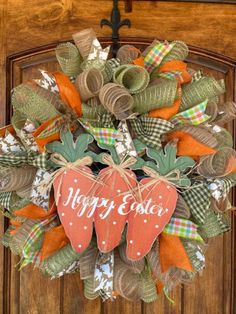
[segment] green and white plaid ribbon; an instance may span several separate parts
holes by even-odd
[[[114,146],[116,141],[119,137],[119,133],[117,130],[110,128],[93,127],[88,121],[85,121],[79,120],[82,125],[89,133],[93,135],[95,139],[98,143],[105,144],[112,146]]]
[[[174,44],[169,44],[168,42],[164,42],[164,43],[159,42],[148,52],[144,59],[144,65],[148,72],[152,72],[155,68],[159,66],[164,58],[171,50],[174,46]]]
[[[147,146],[155,148],[161,148],[161,136],[169,131],[174,128],[174,125],[170,122],[169,121],[156,118],[148,117],[147,115],[143,115],[136,119],[131,119],[129,120],[134,131],[138,139],[147,145]]]
[[[28,164],[39,168],[47,169],[49,165],[48,164],[48,154],[44,152],[42,154],[31,152],[28,155],[25,151],[23,154],[18,154],[0,155],[0,165],[3,166],[16,166],[16,167]]]
[[[176,218],[172,217],[169,223],[168,223],[163,231],[163,232],[167,234],[185,238],[194,240],[199,241],[203,241],[197,231],[197,225],[192,222],[192,221],[180,218]]]
[[[201,103],[189,109],[179,113],[172,117],[171,122],[174,124],[187,124],[198,125],[206,121],[211,117],[204,113],[206,112],[205,111],[207,106],[208,100],[206,100]]]
[[[211,194],[208,188],[207,184],[203,183],[205,184],[200,185],[196,181],[196,183],[192,185],[191,189],[187,190],[182,193],[182,196],[186,202],[190,209],[192,215],[197,224],[201,225],[205,223],[206,213],[207,209],[209,209],[211,201]]]
[[[4,192],[0,193],[0,206],[4,207],[5,208],[9,208],[10,206],[11,197],[13,192],[12,191],[10,192]]]
[[[63,116],[59,116],[50,123],[50,125],[49,125],[36,137],[40,139],[48,137],[57,133],[60,132],[61,128],[62,127],[60,127],[64,119]]]
[[[21,269],[30,263],[38,264],[39,260],[39,250],[33,251],[32,252],[32,248],[36,242],[44,232],[44,228],[50,224],[57,216],[53,215],[51,218],[47,219],[35,224],[31,230],[27,238],[23,247],[22,254],[23,261],[21,265]]]

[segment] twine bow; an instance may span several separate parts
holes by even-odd
[[[89,166],[91,165],[93,161],[92,157],[88,156],[86,156],[73,162],[68,162],[62,155],[57,153],[53,153],[51,156],[51,161],[52,161],[56,164],[61,167],[53,172],[50,177],[49,180],[46,180],[42,181],[40,185],[41,191],[44,189],[50,189],[54,181],[59,177],[60,177],[58,188],[54,196],[55,198],[56,205],[58,205],[59,199],[61,195],[61,187],[63,180],[63,176],[67,173],[66,170],[73,170],[92,180],[94,180],[94,176],[87,171],[82,168],[85,166]]]
[[[111,155],[105,154],[102,157],[102,162],[110,167],[107,171],[103,173],[98,175],[97,181],[100,182],[104,182],[104,180],[110,178],[110,176],[115,172],[113,171],[117,171],[119,174],[124,180],[128,188],[128,190],[125,194],[129,193],[135,197],[134,191],[135,192],[134,188],[131,184],[129,179],[133,180],[136,178],[126,170],[136,163],[136,158],[131,156],[124,160],[119,164],[115,164],[113,160]]]
[[[181,186],[177,183],[181,178],[181,174],[179,169],[175,169],[171,171],[167,174],[163,176],[153,169],[147,166],[145,166],[142,168],[145,173],[146,174],[150,177],[154,179],[146,184],[145,183],[145,188],[147,188],[157,182],[157,183],[160,181],[167,183],[176,187],[180,187]]]

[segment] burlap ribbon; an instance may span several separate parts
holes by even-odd
[[[127,119],[132,113],[133,103],[133,99],[132,97],[125,88],[117,84],[111,83],[109,83],[102,87],[99,93],[99,98],[104,107],[110,112],[115,115],[116,118],[120,120]]]
[[[73,43],[67,42],[68,43],[63,43],[58,45],[55,50],[57,59],[60,65],[62,70],[67,76],[72,77],[76,77],[80,71],[80,57],[79,52],[77,48]]]

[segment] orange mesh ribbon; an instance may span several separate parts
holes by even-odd
[[[176,76],[177,83],[177,92],[179,92],[179,99],[175,100],[175,101],[171,107],[167,107],[158,109],[155,109],[149,112],[149,117],[159,118],[163,119],[168,120],[173,116],[178,113],[181,102],[181,85],[185,83],[187,83],[191,81],[191,75],[188,73],[187,68],[187,64],[182,61],[174,60],[168,62],[162,66],[160,68],[158,72],[159,73],[166,73],[174,71],[180,71],[181,73],[180,75]]]
[[[32,203],[29,204],[22,208],[18,210],[14,211],[14,215],[23,217],[31,219],[46,219],[50,217],[56,212],[57,208],[55,204],[55,202],[53,198],[50,199],[49,211],[46,211],[42,208]]]
[[[69,243],[69,240],[66,235],[64,229],[62,225],[59,225],[45,232],[44,238],[41,250],[41,260],[43,260],[45,259],[56,252],[57,251],[62,248]]]
[[[167,140],[169,141],[178,139],[177,146],[177,155],[180,156],[190,156],[194,159],[198,158],[196,157],[212,154],[216,152],[216,150],[206,145],[201,143],[197,140],[195,139],[189,134],[185,132],[179,131],[173,131],[167,135]]]
[[[39,126],[39,128],[37,128],[33,134],[34,138],[35,136],[35,141],[37,144],[40,151],[41,152],[45,151],[44,150],[45,145],[50,142],[60,139],[60,134],[59,132],[55,132],[55,133],[43,138],[38,138],[38,136],[50,126],[54,121],[54,120],[58,119],[59,116],[56,116],[48,120]]]
[[[68,77],[64,74],[60,72],[54,72],[53,74],[56,80],[56,82],[58,86],[60,95],[62,100],[80,117],[82,116],[82,105],[80,96],[76,88],[70,81]]]
[[[164,272],[168,271],[170,267],[174,267],[186,270],[187,271],[193,271],[193,269],[190,261],[182,243],[179,237],[165,234],[162,233],[160,236],[160,257],[161,271]]]

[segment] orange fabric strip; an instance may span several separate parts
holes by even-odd
[[[156,289],[158,294],[160,294],[162,291],[164,287],[163,283],[159,280],[156,282]]]
[[[61,98],[72,110],[76,112],[76,113],[80,118],[82,115],[82,104],[81,99],[79,93],[74,85],[72,84],[67,76],[61,72],[54,72],[53,74],[56,80],[57,86],[58,84],[59,91]]]
[[[1,128],[0,129],[0,136],[3,136],[1,137],[5,136],[6,132],[7,131],[11,133],[13,136],[15,133],[15,131],[12,125],[11,124]]]
[[[181,71],[181,77],[178,77],[177,75],[177,80],[179,84],[189,83],[190,82],[192,78],[190,74],[188,73],[187,69],[187,65],[185,62],[177,60],[173,60],[166,63],[162,66],[160,68],[158,72],[158,73],[162,73],[174,71]]]
[[[138,59],[133,60],[133,64],[136,65],[143,67],[144,67],[144,57],[140,56],[142,57],[136,58]]]
[[[37,139],[36,137],[35,141],[37,144],[40,152],[44,152],[45,150],[45,145],[53,141],[59,140],[60,139],[60,135],[59,132],[56,133],[50,136],[43,138],[39,138]]]
[[[66,235],[64,229],[62,225],[55,227],[50,230],[45,232],[44,238],[40,254],[41,258],[42,261],[62,248],[69,243],[69,240]]]
[[[32,203],[29,204],[22,208],[18,210],[14,211],[14,213],[16,216],[20,216],[32,219],[44,219],[49,218],[53,214],[56,212],[57,208],[55,204],[55,202],[53,198],[51,198],[50,201],[49,209],[50,210],[46,211],[42,208]]]
[[[167,137],[168,141],[175,139],[178,139],[177,146],[177,155],[180,156],[190,156],[194,159],[199,156],[207,155],[212,154],[216,152],[216,150],[208,146],[201,143],[197,140],[195,139],[189,134],[185,132],[181,131],[175,131],[168,134],[167,133]]]
[[[175,267],[186,270],[187,271],[193,271],[193,269],[190,261],[181,241],[179,237],[165,234],[161,233],[160,238],[160,258],[161,270],[162,272],[166,272],[171,267]]]
[[[178,98],[171,107],[162,108],[158,109],[155,109],[149,112],[148,116],[155,118],[159,118],[161,119],[168,120],[173,116],[178,113],[181,102],[180,98],[179,100]]]
[[[60,135],[59,132],[56,133],[50,136],[43,138],[38,138],[36,137],[47,128],[53,121],[59,117],[58,115],[46,121],[42,124],[34,131],[33,135],[35,138],[35,142],[37,143],[40,152],[44,152],[45,150],[45,148],[44,148],[46,144],[56,140],[60,139]]]

